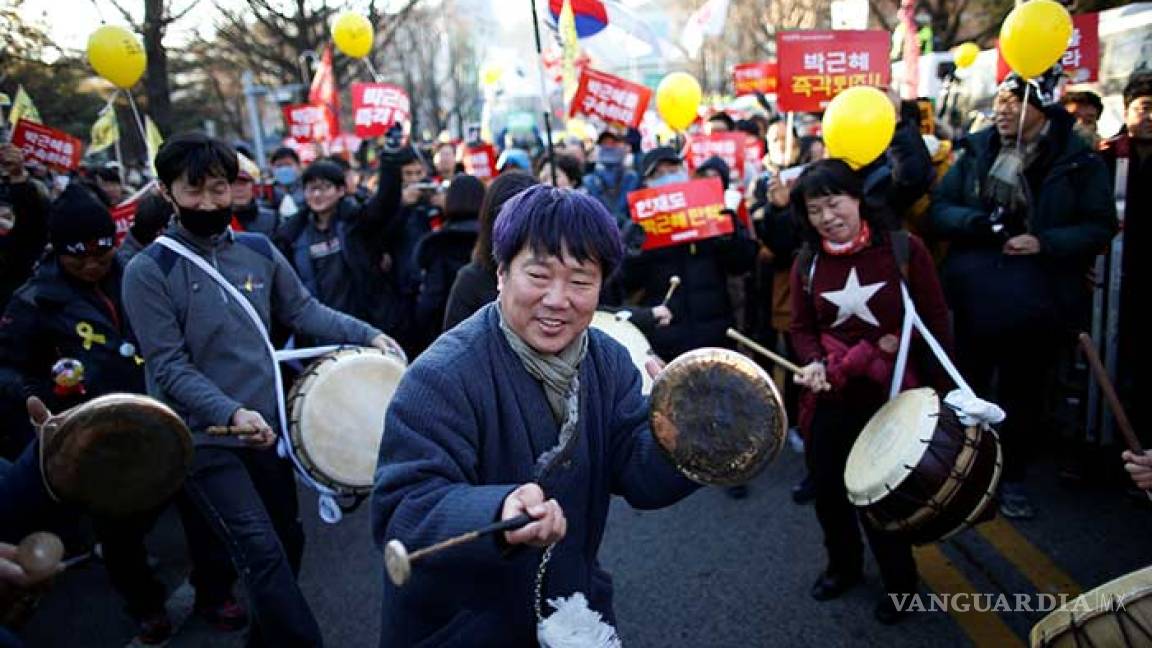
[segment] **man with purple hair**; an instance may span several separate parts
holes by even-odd
[[[499,298],[442,336],[407,371],[388,409],[371,507],[376,543],[396,538],[409,547],[420,548],[488,524],[527,513],[535,520],[521,529],[485,537],[467,546],[428,557],[402,590],[386,580],[380,645],[533,646],[541,601],[583,593],[593,610],[612,623],[612,584],[596,560],[612,495],[621,495],[635,508],[648,509],[670,505],[696,489],[664,457],[649,432],[647,399],[640,393],[641,377],[625,349],[601,331],[589,328],[603,282],[621,265],[623,250],[615,220],[596,199],[567,190],[535,185],[510,200],[501,211],[493,231]]]

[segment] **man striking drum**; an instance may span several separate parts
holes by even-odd
[[[169,139],[157,154],[155,164],[162,194],[175,206],[176,222],[167,234],[135,257],[126,269],[123,290],[124,304],[144,355],[149,393],[179,412],[195,435],[197,453],[184,488],[225,542],[248,590],[254,620],[250,645],[321,646],[321,631],[295,581],[304,547],[291,463],[278,457],[274,447],[285,422],[278,420],[276,372],[266,333],[273,317],[296,333],[388,350],[395,342],[367,324],[324,306],[309,294],[285,259],[263,235],[231,231],[231,187],[239,172],[236,152],[226,143],[199,133],[184,133]],[[230,426],[252,432],[222,439],[204,434],[209,426]]]
[[[671,505],[695,489],[661,453],[648,428],[648,400],[641,395],[641,377],[625,348],[590,326],[603,282],[619,266],[623,252],[616,223],[594,198],[567,190],[535,185],[510,200],[501,211],[492,233],[499,288],[499,298],[439,338],[407,371],[389,407],[379,456],[372,507],[375,540],[379,544],[394,538],[417,549],[487,524],[527,514],[536,519],[518,530],[497,534],[426,558],[403,590],[385,581],[380,646],[515,646],[536,644],[534,607],[549,599],[583,593],[594,611],[613,621],[611,580],[596,561],[612,495],[622,495],[635,508],[650,509]]]

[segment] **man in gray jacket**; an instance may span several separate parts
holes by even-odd
[[[396,343],[364,322],[325,307],[309,294],[288,263],[264,235],[232,232],[231,184],[239,174],[236,152],[226,143],[196,132],[172,137],[160,150],[155,161],[161,192],[175,207],[175,222],[166,235],[146,248],[127,266],[123,286],[124,305],[144,355],[149,394],[168,403],[186,420],[196,439],[197,453],[185,487],[227,545],[247,588],[254,621],[249,645],[321,646],[321,632],[296,582],[305,539],[299,520],[292,464],[276,455],[277,434],[286,433],[278,416],[276,374],[266,331],[274,318],[290,330],[310,336],[387,349]],[[207,427],[230,425],[249,432],[235,437],[208,437]]]

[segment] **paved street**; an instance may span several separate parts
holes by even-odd
[[[642,647],[853,646],[912,646],[1021,645],[1041,613],[917,613],[895,628],[874,623],[870,611],[880,591],[875,566],[868,562],[865,583],[837,601],[817,603],[806,594],[824,559],[813,509],[792,504],[788,490],[802,475],[800,456],[787,451],[754,483],[748,499],[734,502],[719,490],[703,490],[672,509],[639,513],[616,501],[601,559],[615,577],[619,630],[626,645]],[[1041,516],[1031,522],[996,521],[947,542],[917,551],[925,592],[1035,593],[1083,591],[1152,562],[1152,511],[1111,488],[1070,489],[1057,483],[1055,466],[1040,466],[1035,484]],[[379,555],[371,545],[367,512],[362,510],[335,527],[323,526],[314,515],[314,497],[302,491],[309,533],[302,582],[331,646],[354,648],[376,646],[382,573]],[[23,633],[32,647],[123,646],[130,640],[134,629],[108,588],[102,566],[89,565],[64,576]],[[174,516],[170,515],[152,540],[153,551],[167,580],[176,588],[183,579],[182,539]],[[242,646],[244,633],[221,636],[194,619],[184,624],[170,646]],[[168,602],[176,620],[186,616],[191,603],[186,584]]]

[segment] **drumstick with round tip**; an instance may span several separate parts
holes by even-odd
[[[767,349],[734,329],[729,328],[726,333],[728,337],[748,347],[766,357],[775,363],[794,373],[799,374],[804,373],[800,367],[781,356]]]
[[[679,276],[673,275],[669,281],[669,287],[663,300],[660,305],[666,307],[668,303],[681,283],[681,280]]]
[[[260,429],[246,425],[240,426],[228,425],[226,426],[210,426],[206,429],[206,433],[211,436],[237,436],[252,435],[260,433]]]
[[[407,549],[399,540],[393,539],[386,543],[384,553],[386,570],[391,581],[397,586],[403,586],[411,576],[411,564],[433,553],[472,541],[487,534],[518,529],[534,521],[532,517],[525,513],[516,517],[494,523],[443,541],[409,554]]]

